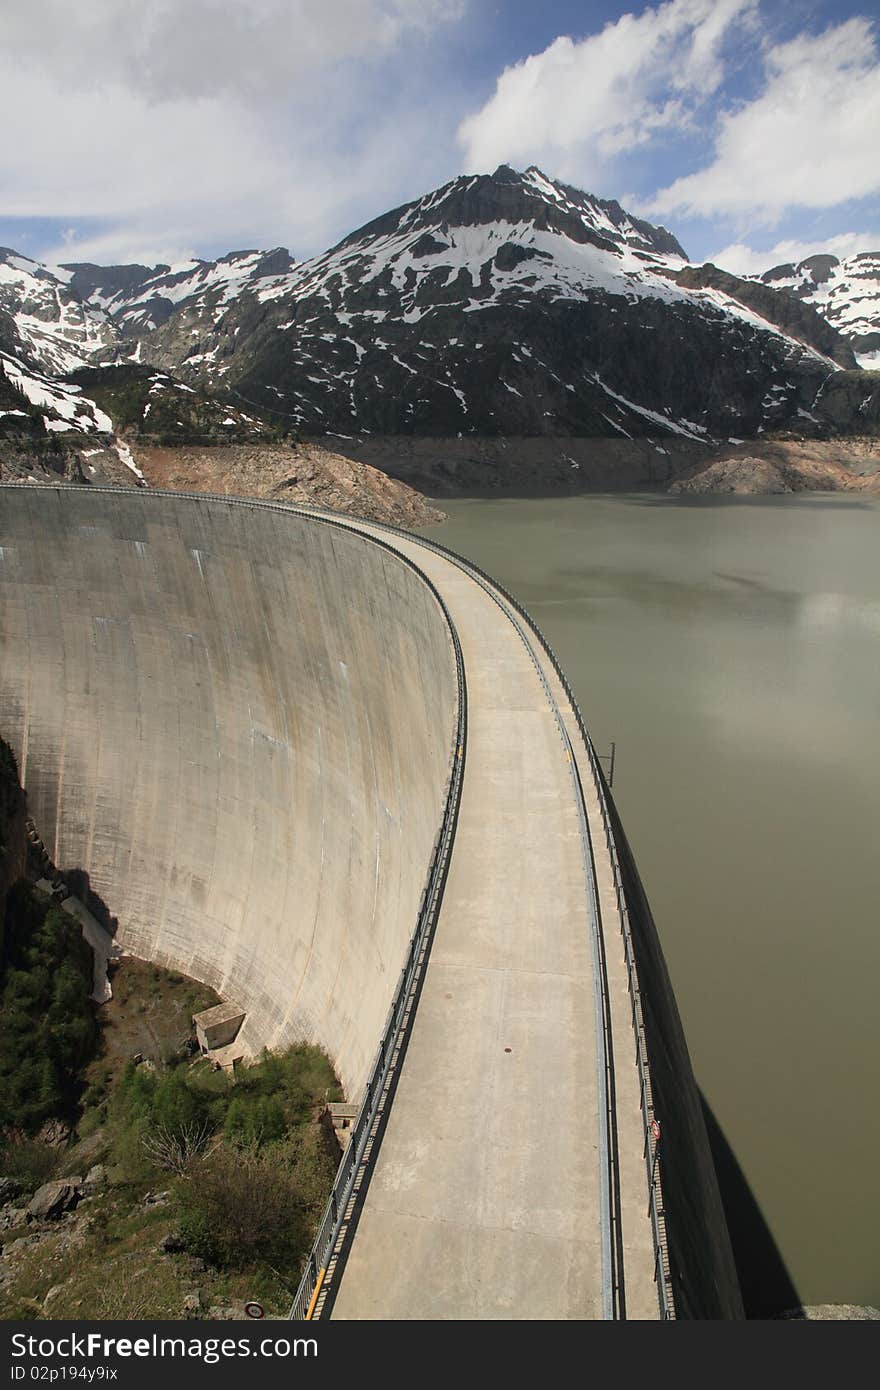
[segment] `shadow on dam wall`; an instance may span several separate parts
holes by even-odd
[[[136,491],[0,487],[0,724],[18,759],[30,812],[58,869],[76,869],[118,920],[117,941],[135,954],[199,978],[248,1012],[241,1038],[250,1050],[308,1040],[325,1047],[350,1097],[356,1098],[366,1079],[413,928],[445,800],[457,711],[455,662],[447,620],[430,588],[414,569],[374,540],[294,512]]]
[[[773,1318],[800,1307],[801,1301],[786,1265],[734,1153],[705,1097],[700,1098],[731,1240],[746,1316],[751,1319]]]
[[[669,1252],[678,1316],[769,1318],[800,1306],[799,1295],[748,1182],[712,1110],[696,1084],[674,995],[651,911],[623,827],[606,785],[637,958],[655,1109],[662,1125],[661,1162]],[[706,1241],[705,1232],[722,1232],[726,1223],[729,1240]]]
[[[661,1126],[660,1166],[669,1261],[677,1318],[739,1319],[745,1315],[736,1265],[708,1136],[702,1098],[695,1079],[674,994],[651,910],[613,798],[600,767],[617,849],[638,972],[655,1114]]]

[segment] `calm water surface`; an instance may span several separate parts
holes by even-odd
[[[880,756],[880,501],[828,496],[689,500],[634,495],[541,500],[441,501],[450,523],[428,533],[478,562],[518,596],[545,632],[568,674],[599,752],[617,740],[616,798],[657,920],[699,1083],[729,1140],[804,1302],[880,1303],[877,1188],[880,1169],[876,995],[880,971]]]

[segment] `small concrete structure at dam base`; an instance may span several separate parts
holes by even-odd
[[[621,829],[612,832],[602,781],[571,695],[546,646],[513,601],[476,570],[427,542],[365,523],[274,505],[121,489],[0,487],[0,731],[15,750],[33,818],[60,873],[78,868],[118,919],[118,945],[206,982],[227,1002],[202,1018],[204,1046],[249,1053],[308,1040],[326,1049],[351,1101],[374,1095],[375,1060],[420,915],[442,825],[450,845],[413,1008],[407,1010],[384,1118],[344,1235],[310,1285],[308,1317],[464,1319],[742,1317],[742,1305],[693,1075],[658,941]],[[652,1184],[650,1120],[662,1116],[660,1170]]]
[[[228,1000],[193,1015],[193,1021],[198,1045],[201,1052],[206,1054],[233,1044],[237,1037],[246,1016],[244,1010]]]

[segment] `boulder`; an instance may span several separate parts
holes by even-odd
[[[38,1141],[49,1146],[58,1147],[68,1142],[71,1136],[72,1130],[71,1126],[66,1122],[57,1118],[53,1118],[44,1123],[37,1136]]]
[[[201,1296],[200,1291],[195,1290],[186,1294],[183,1304],[183,1317],[186,1319],[198,1318],[201,1311]]]
[[[82,1192],[83,1180],[78,1176],[49,1182],[40,1187],[28,1205],[26,1213],[29,1220],[41,1220],[56,1219],[76,1205]]]
[[[208,1310],[208,1318],[213,1321],[218,1320],[242,1320],[247,1317],[243,1305],[233,1306],[211,1305]]]

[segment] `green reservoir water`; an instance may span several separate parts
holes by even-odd
[[[569,676],[599,753],[618,742],[614,792],[654,911],[699,1083],[729,1142],[804,1302],[880,1303],[877,1188],[880,1175],[877,990],[880,979],[880,755],[880,502],[843,496],[681,499],[619,495],[540,500],[442,500],[450,523],[428,533],[480,564],[519,597],[548,637]]]

